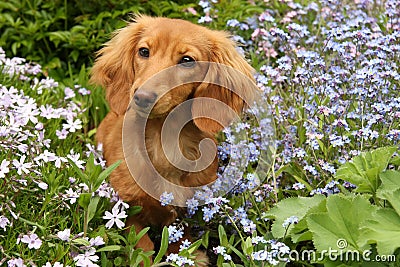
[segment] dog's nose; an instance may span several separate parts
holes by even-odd
[[[145,108],[149,107],[150,105],[154,103],[157,97],[157,94],[153,92],[150,92],[142,90],[138,90],[134,95],[134,100],[136,105],[140,107]]]

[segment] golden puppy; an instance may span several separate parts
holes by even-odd
[[[190,160],[195,161],[201,157],[200,142],[206,138],[213,140],[215,145],[215,134],[232,119],[232,114],[212,103],[197,101],[201,98],[215,99],[230,107],[236,115],[241,113],[246,104],[244,98],[252,99],[250,84],[253,78],[253,69],[236,50],[235,45],[225,32],[210,30],[183,20],[143,16],[138,16],[132,23],[117,31],[109,42],[98,52],[96,61],[93,67],[91,81],[105,88],[110,111],[101,123],[97,132],[97,141],[103,144],[104,156],[108,165],[122,159],[122,164],[110,175],[110,183],[123,200],[129,204],[144,207],[140,213],[128,219],[128,223],[135,226],[136,232],[147,226],[165,226],[175,221],[180,210],[173,205],[160,206],[159,195],[153,197],[139,184],[144,182],[161,192],[169,190],[163,187],[169,182],[175,185],[190,187],[205,185],[215,181],[218,164],[215,149],[210,148],[213,154],[210,164],[200,170],[184,170],[171,163],[170,156],[175,153]],[[167,116],[177,105],[191,99],[189,114],[193,119],[186,123],[180,131],[176,148],[170,146],[168,150],[162,148],[161,130]],[[133,129],[145,120],[144,146],[140,140],[140,134],[133,131],[124,132],[129,138],[129,146],[124,155],[123,133],[124,117],[128,110],[132,113],[128,120],[132,123]],[[154,250],[154,244],[146,234],[137,245],[145,250]],[[216,68],[199,62],[209,62],[222,64],[239,72],[245,79],[233,71]],[[171,67],[175,67],[172,72],[161,76],[154,82],[150,82],[152,77]],[[166,184],[154,178],[156,172],[166,180]],[[171,245],[168,252],[176,252],[179,247]],[[211,109],[214,120],[205,117]],[[134,166],[133,171],[128,167],[129,160]],[[185,199],[180,199],[180,204],[184,203]]]

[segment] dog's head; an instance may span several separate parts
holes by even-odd
[[[205,98],[218,100],[229,106],[234,113],[240,113],[245,106],[247,101],[251,101],[254,87],[253,81],[253,69],[237,51],[234,44],[225,32],[210,30],[183,20],[143,16],[139,16],[126,27],[117,31],[111,40],[98,53],[97,59],[92,69],[92,81],[106,88],[106,97],[112,111],[121,114],[125,113],[131,100],[132,106],[140,116],[147,114],[150,118],[166,116],[173,108],[188,99],[193,99],[191,110],[196,126],[203,131],[210,132],[217,132],[232,119],[233,115],[225,109],[220,109],[217,101],[199,101]],[[206,118],[212,109],[214,120]]]

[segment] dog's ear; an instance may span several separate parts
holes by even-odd
[[[194,92],[194,98],[192,106],[192,114],[195,124],[200,130],[211,133],[215,133],[221,130],[229,124],[235,116],[241,113],[244,108],[253,101],[254,95],[254,90],[257,90],[253,77],[254,69],[248,64],[244,58],[236,49],[235,43],[229,39],[227,33],[223,32],[213,31],[210,37],[209,63],[208,70],[205,76],[204,81]],[[230,111],[222,107],[220,101],[231,107]],[[203,98],[210,98],[210,100],[219,100],[217,101],[207,101]],[[211,119],[205,118],[211,114]]]
[[[96,53],[97,58],[91,71],[91,82],[100,85],[106,89],[106,98],[109,104],[111,110],[119,114],[123,114],[125,113],[130,101],[130,89],[134,81],[134,69],[133,64],[135,53],[136,45],[139,39],[144,26],[138,22],[132,22],[126,27],[116,31],[110,41],[106,43],[104,47]]]

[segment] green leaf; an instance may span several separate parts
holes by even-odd
[[[154,264],[159,263],[166,252],[168,247],[168,243],[169,237],[168,228],[166,227],[164,227],[162,233],[161,244],[160,249],[154,260]]]
[[[143,236],[149,231],[150,227],[146,227],[144,228],[140,231],[140,232],[136,234],[136,240],[135,243],[134,241],[132,245],[136,246],[136,245]]]
[[[81,178],[84,183],[88,185],[89,183],[89,177],[84,173],[82,171],[69,157],[68,160],[70,164],[73,168],[76,174]]]
[[[362,222],[369,218],[376,209],[376,207],[371,205],[368,200],[361,196],[350,195],[346,196],[340,194],[336,195],[331,195],[328,197],[326,202],[327,212],[325,212],[310,214],[307,220],[308,226],[313,235],[313,242],[318,252],[325,250],[338,250],[343,252],[356,250],[361,251],[369,248],[369,246],[359,246],[357,242],[360,235],[359,229]]]
[[[301,219],[300,218],[298,223],[294,225],[289,234],[290,234],[293,243],[298,243],[302,241],[312,240],[312,233],[309,231],[307,223],[307,215],[309,214],[322,212],[326,212],[326,198],[322,200],[319,204],[312,207],[308,210],[306,215]]]
[[[266,217],[275,219],[275,220],[272,226],[272,233],[275,238],[283,238],[285,234],[286,230],[282,225],[286,219],[292,216],[296,216],[300,221],[304,218],[310,209],[320,204],[326,198],[322,195],[316,195],[312,197],[298,197],[288,198],[278,202],[276,206],[269,211],[265,213]],[[290,234],[291,230],[293,229],[293,225],[291,225],[286,233]],[[298,228],[297,233],[300,231]]]
[[[198,249],[202,243],[202,240],[201,239],[196,241],[188,247],[187,250],[190,253],[188,254],[193,254],[197,249],[198,251]]]
[[[90,244],[88,240],[83,238],[77,238],[75,239],[74,240],[73,238],[72,243],[85,246],[90,246]]]
[[[99,188],[101,184],[111,173],[114,170],[120,165],[121,161],[122,160],[119,160],[111,165],[103,171],[100,174],[95,181],[94,185],[93,186],[93,190],[95,191]]]
[[[351,161],[344,164],[338,169],[335,175],[335,178],[350,182],[357,186],[356,192],[365,193],[370,193],[375,194],[380,182],[379,178],[379,174],[386,169],[392,155],[397,149],[397,147],[382,147],[384,148],[379,148],[371,152],[364,152],[360,155],[355,157]]]
[[[392,209],[388,208],[381,208],[374,213],[371,218],[365,221],[362,226],[361,233],[360,237],[358,241],[361,247],[366,244],[370,244],[377,243],[377,250],[380,255],[392,255],[400,246],[400,217],[398,213]]]
[[[380,178],[382,182],[382,185],[378,188],[377,192],[377,196],[382,199],[389,201],[389,202],[399,215],[400,213],[400,171],[389,170],[380,174]]]
[[[121,250],[122,247],[118,245],[108,245],[110,246],[106,246],[99,249],[96,249],[96,252],[114,251],[117,251]]]
[[[240,257],[243,262],[248,262],[248,260],[247,256],[245,256],[242,252],[237,249],[232,245],[231,246],[229,243],[228,248],[231,250],[238,256]]]
[[[88,223],[92,220],[95,214],[96,214],[97,208],[100,198],[99,196],[95,196],[90,199],[88,207]]]
[[[91,193],[81,193],[78,199],[78,204],[85,210],[87,210],[90,203],[90,202],[92,195]]]
[[[206,231],[204,235],[202,237],[202,245],[206,248],[208,248],[209,240],[210,231]]]
[[[218,231],[219,235],[220,245],[225,247],[228,246],[229,242],[228,241],[227,235],[223,226],[221,225],[218,226]]]
[[[144,267],[150,267],[151,263],[149,256],[147,256],[144,252],[140,252],[139,254],[139,258],[142,260],[143,264]]]

